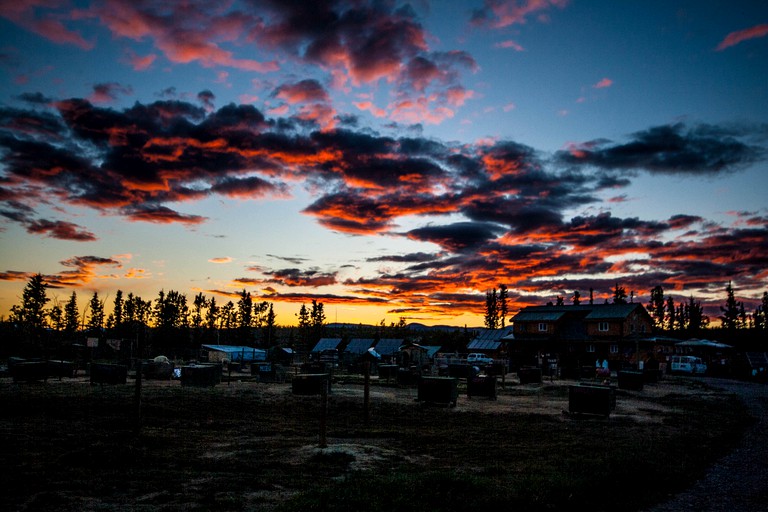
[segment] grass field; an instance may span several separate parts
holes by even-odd
[[[319,397],[292,395],[290,384],[264,384],[243,381],[206,388],[181,387],[177,381],[146,381],[142,392],[140,429],[137,424],[133,381],[119,386],[91,386],[84,378],[17,384],[0,378],[0,426],[3,440],[0,461],[4,489],[0,506],[4,510],[277,510],[456,511],[491,510],[639,510],[691,484],[716,459],[737,444],[750,419],[735,398],[707,388],[693,380],[668,378],[639,392],[617,391],[617,407],[610,417],[568,415],[568,380],[521,386],[510,379],[495,400],[460,396],[456,408],[416,403],[414,389],[373,383],[369,423],[364,420],[360,379],[350,378],[334,383],[327,407],[327,448],[319,448]]]

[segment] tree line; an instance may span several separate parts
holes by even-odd
[[[650,292],[650,300],[645,307],[654,322],[654,326],[659,330],[696,333],[710,326],[710,318],[705,313],[701,302],[690,296],[687,300],[677,303],[672,296],[665,296],[664,289],[660,286],[655,286]],[[760,303],[753,312],[747,312],[743,301],[736,301],[733,285],[729,282],[725,289],[726,295],[725,303],[721,305],[719,318],[722,330],[731,331],[739,329],[749,329],[768,330],[768,292],[764,292]],[[504,328],[506,316],[508,312],[508,294],[507,287],[501,283],[498,291],[494,288],[486,293],[485,327],[489,329]],[[605,303],[621,304],[634,303],[634,291],[627,292],[626,288],[616,283],[611,299],[606,299]],[[581,305],[581,294],[577,289],[571,298],[572,304],[576,306]],[[547,305],[565,306],[565,297],[558,296],[555,303],[549,301]],[[589,288],[589,304],[594,304],[594,289]]]
[[[183,352],[193,351],[204,343],[233,344],[270,347],[276,343],[277,316],[272,304],[266,301],[257,301],[244,289],[240,292],[237,302],[228,301],[222,305],[200,293],[195,295],[190,305],[185,294],[172,290],[161,290],[155,300],[145,300],[139,296],[117,290],[112,305],[112,313],[105,314],[105,301],[95,291],[81,312],[74,290],[64,305],[55,301],[51,306],[47,291],[49,287],[40,273],[29,279],[23,291],[21,303],[12,306],[8,323],[17,341],[32,348],[50,351],[57,345],[78,338],[125,339],[142,343],[146,347]],[[322,337],[326,318],[323,303],[313,300],[310,307],[302,304],[299,314],[295,343],[306,345]]]

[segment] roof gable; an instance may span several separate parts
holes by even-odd
[[[623,320],[629,317],[631,313],[640,310],[647,314],[642,304],[638,303],[630,303],[626,304],[603,304],[581,305],[547,306],[531,306],[524,308],[516,315],[512,318],[512,322],[538,321],[558,321],[568,314],[577,314],[587,321],[604,320]]]
[[[342,340],[341,338],[321,338],[315,346],[310,352],[320,352],[326,350],[337,349]]]
[[[384,338],[379,340],[376,344],[374,348],[379,354],[388,356],[394,354],[398,352],[403,343],[403,339],[396,339]]]
[[[346,353],[356,354],[359,355],[364,353],[373,346],[374,339],[370,338],[354,338],[349,341],[344,351]]]

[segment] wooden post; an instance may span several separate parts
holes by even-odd
[[[326,383],[323,383],[321,390],[320,424],[319,443],[319,448],[327,448],[327,417],[328,395],[328,388]]]
[[[141,357],[138,357],[136,364],[135,395],[135,427],[136,435],[139,435],[141,430],[141,410],[142,366],[142,362]]]
[[[364,369],[364,421],[365,425],[368,425],[370,421],[370,412],[369,408],[370,396],[370,369],[371,365],[370,361],[366,361],[363,363]]]
[[[509,363],[505,358],[504,362],[504,366],[501,371],[502,375],[502,389],[505,389],[505,376],[508,369]]]

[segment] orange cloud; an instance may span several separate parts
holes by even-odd
[[[765,37],[768,33],[768,23],[759,25],[738,31],[730,32],[716,48],[716,51],[720,51],[750,39]]]
[[[613,81],[608,78],[604,78],[592,86],[594,87],[593,88],[599,89],[601,88],[605,88],[609,87],[613,85]]]

